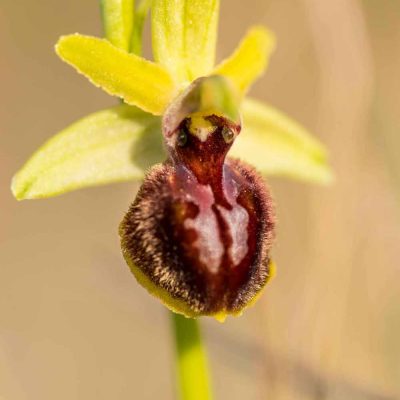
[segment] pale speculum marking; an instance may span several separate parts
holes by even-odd
[[[197,233],[197,238],[193,244],[199,253],[199,260],[213,273],[217,273],[221,264],[224,248],[219,236],[218,222],[212,208],[215,201],[210,185],[203,185],[199,184],[195,176],[184,166],[178,166],[177,171],[181,192],[186,202],[190,202],[196,205],[199,211],[195,218],[186,218],[184,222],[185,229],[192,229]]]
[[[238,194],[237,185],[232,176],[224,173],[223,184],[225,198],[231,206],[231,210],[217,203],[216,203],[214,194],[210,185],[199,184],[195,176],[186,167],[180,167],[178,175],[181,186],[181,192],[185,201],[191,202],[197,206],[199,211],[195,218],[186,218],[184,222],[185,229],[192,229],[197,233],[197,238],[192,245],[199,251],[199,259],[204,266],[212,273],[217,274],[220,270],[225,249],[221,237],[221,227],[219,223],[213,206],[215,205],[225,222],[229,234],[231,238],[231,242],[227,250],[233,267],[238,266],[247,254],[248,250],[247,239],[248,241],[248,229],[249,217],[245,208],[238,204],[236,199]]]
[[[234,266],[238,266],[248,252],[248,233],[249,215],[245,208],[243,207],[237,202],[238,190],[237,184],[234,178],[226,167],[223,170],[223,189],[226,199],[232,207],[231,211],[221,206],[217,206],[229,228],[232,241],[231,245],[229,248],[229,255]]]
[[[232,262],[234,266],[238,266],[248,252],[248,248],[247,243],[248,235],[247,228],[249,219],[247,211],[244,208],[237,204],[233,208],[232,210],[228,210],[221,206],[217,206],[223,217],[228,226],[232,241],[228,251]]]

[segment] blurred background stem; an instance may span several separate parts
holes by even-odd
[[[181,400],[211,400],[212,398],[208,373],[207,357],[203,345],[200,329],[196,319],[189,319],[177,314],[171,313],[173,329],[175,337],[176,355],[176,368]]]

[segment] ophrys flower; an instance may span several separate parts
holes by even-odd
[[[219,276],[216,283],[207,277],[196,282],[197,286],[216,287],[207,294],[194,286],[186,297],[171,288],[173,281],[160,274],[158,283],[145,271],[146,257],[157,254],[153,248],[146,254],[134,247],[146,242],[143,237],[129,247],[126,218],[122,228],[125,252],[130,265],[138,254],[134,269],[139,280],[176,310],[191,316],[207,314],[237,313],[253,299],[267,280],[269,260],[268,253],[273,223],[269,197],[258,175],[247,164],[234,161],[225,161],[226,152],[252,163],[263,173],[283,174],[318,182],[326,182],[331,178],[323,147],[299,126],[279,112],[257,101],[244,98],[252,82],[264,71],[274,44],[273,35],[263,27],[252,28],[232,56],[216,66],[214,60],[219,2],[215,0],[155,0],[151,3],[154,63],[129,51],[138,49],[138,27],[143,21],[145,2],[140,4],[134,19],[130,1],[114,2],[118,7],[109,9],[105,23],[109,40],[76,34],[62,37],[55,48],[60,57],[109,93],[122,98],[125,103],[85,118],[58,134],[39,150],[15,177],[12,189],[18,199],[46,197],[82,187],[132,179],[142,179],[144,170],[165,158],[160,142],[162,127],[170,161],[150,173],[135,204],[137,205],[149,183],[171,182],[153,196],[161,198],[179,198],[175,193],[186,192],[193,197],[204,227],[215,224],[209,235],[199,230],[188,247],[188,238],[200,224],[189,203],[180,206],[173,202],[167,214],[171,224],[178,221],[172,231],[175,236],[166,240],[180,240],[184,250],[170,253],[170,257],[185,256],[194,265],[197,261],[218,276],[225,267],[239,267],[248,254],[260,259],[255,263],[247,263],[247,273],[239,278],[232,272],[233,283]],[[247,203],[238,200],[243,194],[252,193]],[[210,194],[194,193],[211,187],[213,202]],[[250,253],[251,243],[265,244]],[[248,286],[256,276],[262,276],[250,290]],[[195,178],[200,186],[184,186]],[[203,305],[188,299],[204,297]],[[258,217],[256,224],[250,223],[253,213]],[[256,225],[254,238],[248,229]],[[200,94],[193,105],[192,93]],[[213,217],[204,205],[209,202]],[[167,266],[166,258],[158,267]],[[145,212],[143,202],[138,212]],[[220,300],[215,293],[222,293]],[[239,225],[248,228],[241,231]]]

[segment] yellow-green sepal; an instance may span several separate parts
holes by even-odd
[[[327,152],[323,145],[299,124],[281,112],[270,106],[253,99],[247,98],[243,101],[241,109],[243,121],[243,128],[230,151],[229,156],[240,158],[252,164],[264,175],[275,175],[286,176],[296,179],[322,184],[329,184],[334,177],[327,158]]]
[[[166,67],[175,77],[177,82],[190,82],[199,77],[209,75],[214,65],[219,7],[219,0],[154,0],[151,11],[152,15],[152,26],[153,50],[156,61]]]
[[[117,182],[142,179],[145,171],[155,163],[162,161],[165,157],[162,146],[160,131],[160,118],[153,116],[138,109],[127,105],[120,105],[113,108],[94,113],[76,122],[54,136],[38,150],[32,156],[15,176],[12,181],[12,192],[18,200],[50,197],[82,188]]]

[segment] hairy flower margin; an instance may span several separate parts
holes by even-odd
[[[165,159],[161,134],[161,117],[171,103],[197,78],[218,75],[227,79],[240,95],[243,129],[229,154],[252,164],[264,175],[285,175],[297,179],[324,184],[329,183],[332,177],[324,147],[302,127],[274,108],[246,96],[251,85],[264,71],[275,45],[274,35],[262,26],[251,28],[231,56],[215,66],[215,53],[219,8],[219,0],[144,0],[135,7],[133,0],[102,0],[102,8],[106,39],[76,34],[61,37],[56,46],[59,57],[108,93],[121,98],[124,103],[109,109],[92,114],[76,122],[53,137],[39,149],[13,178],[12,191],[17,200],[50,197],[80,188],[121,181],[141,180],[149,167]],[[142,29],[149,8],[151,8],[152,42],[155,62],[140,57]]]

